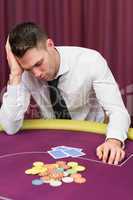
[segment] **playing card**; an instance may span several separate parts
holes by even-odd
[[[57,159],[69,157],[69,155],[63,151],[61,150],[52,150],[47,152],[54,158]]]
[[[69,156],[73,157],[77,157],[85,155],[86,154],[78,150],[74,149],[64,149],[63,151],[69,155]]]
[[[68,146],[59,146],[51,148],[54,150],[62,150],[73,149],[78,151],[82,151],[82,149],[81,148],[77,148]]]

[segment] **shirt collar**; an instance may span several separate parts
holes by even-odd
[[[67,59],[63,51],[63,48],[58,46],[57,48],[57,46],[55,47],[58,52],[60,56],[60,64],[59,69],[56,75],[55,79],[62,75],[63,75],[69,71],[69,67],[67,63]]]

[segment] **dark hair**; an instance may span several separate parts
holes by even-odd
[[[41,30],[41,28],[39,26],[32,22],[26,22],[19,24],[14,27],[13,29],[9,34],[9,41],[13,54],[17,56],[18,57],[22,57],[26,52],[28,50],[31,48],[37,47],[38,43],[42,41],[45,43],[45,42],[48,37],[46,32]]]

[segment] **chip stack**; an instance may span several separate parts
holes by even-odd
[[[25,171],[25,174],[30,175],[36,175],[40,176],[36,179],[33,179],[32,181],[32,185],[41,185],[46,183],[54,187],[61,186],[63,182],[66,183],[72,183],[72,182],[76,183],[81,184],[86,182],[86,179],[82,176],[81,172],[85,171],[85,167],[81,165],[80,165],[76,162],[70,161],[72,162],[60,161],[55,162],[57,163],[47,164],[42,163],[44,162],[36,161],[38,162],[34,162],[32,168],[29,169]]]

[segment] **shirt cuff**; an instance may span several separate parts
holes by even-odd
[[[106,141],[109,139],[114,139],[118,140],[122,143],[122,147],[124,150],[125,144],[124,142],[127,138],[127,133],[122,131],[120,133],[120,129],[118,132],[118,130],[114,130],[112,129],[108,131],[107,132]]]
[[[22,84],[17,84],[19,85],[8,85],[7,88],[7,92],[10,97],[16,98],[17,97],[20,90],[22,90],[23,87]]]

